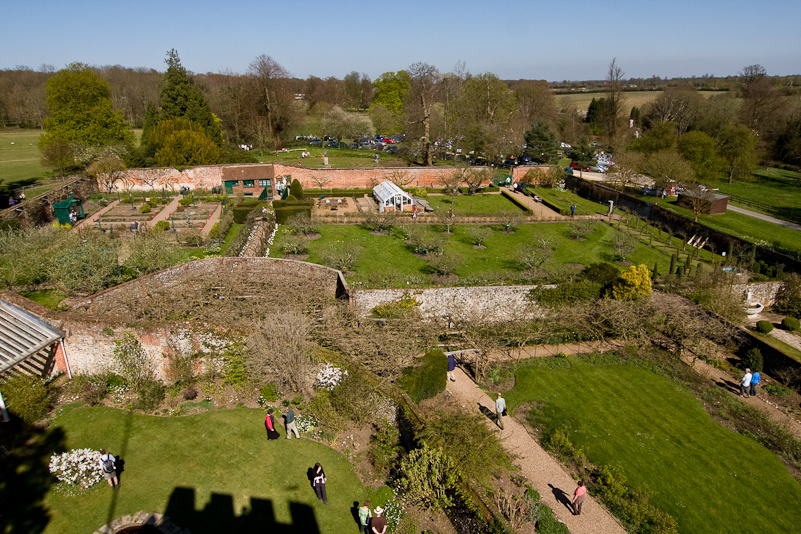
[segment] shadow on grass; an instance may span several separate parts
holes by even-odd
[[[243,509],[239,515],[235,515],[233,495],[212,493],[209,503],[201,510],[196,509],[196,496],[194,488],[176,487],[170,497],[164,515],[169,517],[171,521],[181,528],[186,528],[194,534],[215,534],[223,532],[268,532],[272,534],[295,533],[316,534],[320,532],[312,507],[299,503],[289,502],[289,509],[292,520],[290,524],[278,523],[275,518],[273,505],[271,500],[251,497],[250,506]]]
[[[50,520],[51,515],[43,503],[44,497],[56,480],[49,472],[49,461],[53,452],[66,452],[66,436],[62,428],[44,429],[26,426],[15,417],[10,423],[0,423],[0,493],[1,506],[0,527],[5,534],[26,534],[44,531]]]

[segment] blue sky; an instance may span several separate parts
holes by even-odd
[[[710,0],[610,1],[467,0],[339,1],[172,0],[106,1],[0,0],[3,28],[0,34],[0,70],[25,65],[38,70],[45,63],[60,68],[71,62],[153,68],[163,72],[166,50],[177,49],[185,67],[194,72],[245,72],[250,62],[261,53],[271,56],[294,76],[341,77],[354,70],[374,78],[384,72],[400,70],[420,60],[448,73],[462,60],[470,73],[492,72],[504,79],[521,78],[555,80],[603,79],[610,60],[615,57],[627,77],[717,75],[737,74],[743,66],[759,63],[772,75],[801,74],[801,45],[798,39],[801,0],[729,1]]]

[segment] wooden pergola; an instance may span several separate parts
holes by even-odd
[[[44,377],[49,376],[53,371],[58,347],[64,336],[63,332],[34,314],[0,298],[0,380],[8,379],[11,375],[20,373]],[[69,365],[67,371],[69,375]]]

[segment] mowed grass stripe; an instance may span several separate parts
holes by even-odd
[[[757,443],[714,422],[694,396],[671,381],[635,367],[623,365],[593,366],[571,358],[572,368],[558,370],[530,367],[518,370],[515,388],[505,395],[512,409],[527,401],[544,403],[544,421],[549,428],[566,427],[575,446],[588,446],[590,460],[595,464],[620,463],[633,486],[647,485],[657,492],[653,502],[679,520],[680,532],[747,532],[745,520],[752,532],[796,532],[801,516],[798,507],[785,504],[801,502],[801,488],[777,457]]]

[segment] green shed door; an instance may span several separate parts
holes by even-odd
[[[232,194],[233,192],[233,186],[238,185],[238,181],[225,181],[225,189],[227,194]]]

